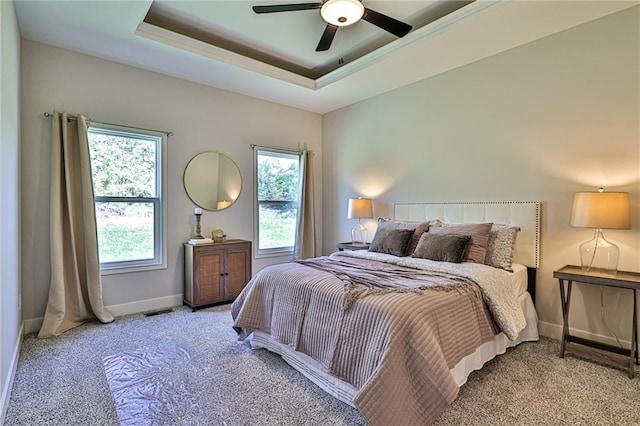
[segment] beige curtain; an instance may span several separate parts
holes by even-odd
[[[314,188],[313,173],[313,152],[306,150],[301,153],[301,164],[303,168],[303,178],[301,184],[301,211],[299,216],[298,233],[296,237],[295,258],[300,259],[316,257],[315,222]]]
[[[54,111],[52,122],[50,224],[51,277],[48,302],[43,323],[38,336],[40,338],[56,336],[89,320],[97,318],[104,323],[112,322],[115,318],[104,308],[98,256],[95,209],[87,135],[86,118],[78,114],[77,119]]]

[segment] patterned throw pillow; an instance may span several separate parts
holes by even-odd
[[[500,224],[494,224],[490,232],[487,247],[485,263],[487,265],[513,272],[512,265],[516,239],[520,228],[515,226]]]
[[[470,236],[449,235],[445,234],[441,235],[427,232],[422,235],[415,251],[412,257],[427,259],[437,261],[442,261],[456,263],[460,263],[463,258],[465,250],[471,238]]]
[[[397,256],[405,256],[406,250],[414,231],[410,229],[378,229],[369,248],[369,251],[390,254]]]
[[[484,264],[485,261],[487,245],[492,223],[477,223],[473,224],[458,224],[454,225],[444,224],[440,227],[430,227],[428,232],[436,234],[470,235],[471,239],[466,249],[463,257],[463,261],[467,261]]]

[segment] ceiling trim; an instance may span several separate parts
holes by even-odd
[[[179,49],[224,62],[231,65],[236,66],[284,81],[291,83],[310,89],[315,90],[316,86],[315,80],[300,75],[230,51],[154,25],[142,21],[136,28],[135,34]]]
[[[240,54],[223,48],[144,21],[137,26],[135,34],[139,36],[183,50],[239,67],[290,83],[315,91],[341,80],[372,65],[398,50],[418,41],[441,32],[458,22],[489,7],[500,4],[500,0],[481,1],[477,0],[431,23],[411,32],[407,35],[381,47],[333,71],[314,79],[293,72]]]

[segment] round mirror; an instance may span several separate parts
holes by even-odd
[[[206,151],[197,155],[190,160],[185,169],[183,180],[185,189],[190,199],[197,205],[202,208],[213,211],[225,209],[233,204],[241,193],[242,181],[241,174],[235,162],[225,155],[216,151]]]

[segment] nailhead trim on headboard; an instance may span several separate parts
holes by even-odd
[[[486,222],[501,223],[520,226],[521,230],[516,241],[516,247],[514,261],[529,267],[538,268],[539,264],[540,242],[541,202],[535,201],[520,201],[492,202],[437,202],[415,203],[395,203],[394,208],[394,216],[395,220],[422,221],[439,219],[446,222],[455,223],[473,223]]]

